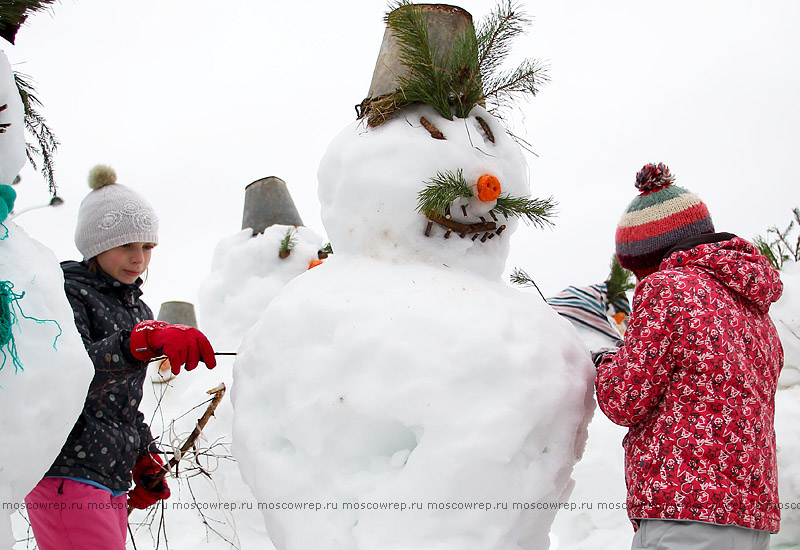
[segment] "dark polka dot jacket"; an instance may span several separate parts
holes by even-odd
[[[659,271],[643,279],[637,287],[622,349],[599,364],[596,384],[598,405],[613,422],[630,428],[624,440],[628,513],[631,518],[691,520],[777,532],[780,524],[774,422],[776,385],[783,363],[783,349],[776,330],[768,314],[769,306],[783,294],[779,274],[751,243],[736,237],[725,241],[704,244],[671,254],[662,261]]]
[[[140,280],[130,285],[121,283],[104,273],[92,274],[85,262],[62,262],[67,297],[73,309],[76,326],[95,368],[95,374],[89,389],[83,410],[60,453],[46,475],[78,477],[95,481],[117,491],[127,491],[131,482],[131,471],[135,461],[141,453],[154,449],[153,438],[142,413],[138,409],[142,397],[147,365],[133,358],[129,349],[130,330],[140,321],[153,318],[151,309],[141,300]]]

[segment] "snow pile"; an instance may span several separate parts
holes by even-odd
[[[784,350],[785,362],[779,381],[780,389],[800,386],[800,311],[797,306],[800,301],[800,263],[786,263],[781,271],[781,279],[784,286],[782,298],[770,308],[770,314],[779,333]]]
[[[0,500],[3,504],[3,514],[0,518],[0,548],[11,548],[13,544],[9,516],[21,507],[22,500],[48,470],[80,414],[94,370],[74,323],[72,310],[65,295],[63,275],[55,256],[51,251],[27,235],[23,229],[7,219],[0,227],[0,237],[9,232],[0,242],[0,278],[13,284],[12,292],[21,298],[2,315],[11,312],[17,319],[12,326],[14,350],[23,368],[16,368],[9,345],[2,347],[3,365],[0,369],[0,416],[2,420],[0,454]]]
[[[268,304],[289,281],[307,271],[312,261],[316,260],[323,240],[313,231],[305,227],[274,225],[254,237],[250,228],[221,239],[216,246],[210,271],[199,291],[199,327],[209,338],[216,351],[227,352],[236,351],[244,334],[252,327]],[[171,538],[187,546],[224,546],[231,544],[243,550],[263,550],[271,547],[263,522],[252,494],[241,478],[238,467],[230,452],[233,412],[229,394],[220,401],[199,442],[196,463],[188,456],[179,469],[180,477],[167,479],[173,494],[164,511],[164,523]],[[222,383],[231,388],[233,358],[219,356],[217,367],[210,371],[202,367],[174,378],[168,369],[154,369],[145,391],[142,410],[151,412],[149,422],[153,433],[161,438],[163,449],[179,449],[206,408],[207,391]],[[159,539],[159,521],[154,514],[136,511],[131,519],[136,525],[134,535],[138,548],[155,548]],[[279,251],[288,234],[292,243],[292,249],[288,257],[280,258]]]
[[[624,506],[626,499],[626,489],[624,473],[624,453],[621,442],[627,432],[627,428],[619,426],[610,421],[603,413],[598,411],[593,417],[588,428],[588,438],[583,458],[575,467],[572,476],[575,481],[575,486],[570,499],[570,508],[557,516],[552,528],[554,543],[551,548],[561,550],[595,550],[600,548],[610,550],[628,550],[633,531]],[[574,326],[581,340],[590,349],[615,346],[615,340],[595,330],[590,329],[576,322]]]
[[[781,278],[784,285],[783,297],[770,309],[770,314],[779,332],[784,349],[784,369],[779,380],[779,388],[776,394],[776,416],[775,421],[778,452],[779,489],[780,502],[789,505],[782,507],[781,532],[772,537],[772,547],[788,549],[800,550],[800,460],[800,425],[797,420],[800,416],[800,314],[800,263],[785,264],[781,272]]]
[[[539,297],[514,290],[500,280],[515,221],[503,221],[509,230],[483,242],[452,234],[448,240],[438,225],[425,237],[426,219],[415,211],[418,193],[437,172],[462,170],[466,181],[474,183],[481,174],[494,174],[510,196],[528,196],[526,165],[517,147],[492,117],[478,107],[475,111],[492,125],[497,144],[486,141],[474,116],[449,122],[425,107],[404,110],[401,116],[374,130],[353,123],[333,141],[319,169],[322,215],[336,254],[321,266],[290,282],[265,310],[259,323],[245,336],[234,370],[234,450],[245,480],[257,495],[272,541],[280,550],[319,547],[350,549],[385,548],[468,549],[548,548],[548,532],[558,504],[569,498],[571,471],[582,452],[591,411],[593,367],[572,326],[552,311]],[[444,133],[447,140],[434,140],[419,123],[421,113]],[[476,220],[482,206],[466,200],[465,224]]]

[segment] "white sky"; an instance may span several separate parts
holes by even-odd
[[[163,300],[197,301],[196,290],[209,271],[213,249],[219,239],[240,230],[245,185],[272,174],[286,180],[305,225],[324,235],[316,195],[318,163],[330,140],[355,117],[354,106],[366,95],[383,33],[386,2],[371,0],[283,2],[246,0],[62,0],[51,12],[35,15],[19,32],[16,46],[1,42],[14,68],[34,78],[47,120],[62,142],[57,158],[57,179],[65,207],[27,212],[15,220],[62,259],[80,259],[72,240],[78,204],[88,191],[85,174],[97,162],[114,166],[121,181],[148,197],[161,217],[160,245],[155,252],[144,297],[156,314]],[[534,20],[527,36],[515,42],[513,62],[529,56],[548,61],[552,82],[516,113],[514,130],[529,141],[537,155],[527,154],[534,196],[553,196],[560,204],[554,231],[521,227],[514,239],[508,268],[523,267],[549,295],[570,284],[591,284],[605,279],[618,218],[635,193],[633,178],[644,163],[663,161],[670,166],[679,184],[697,193],[708,205],[717,228],[751,238],[774,224],[788,224],[793,206],[800,206],[796,161],[800,135],[800,33],[800,4],[794,0],[642,1],[528,1],[521,3]],[[48,201],[45,182],[29,167],[24,168],[16,210]],[[457,3],[478,19],[489,13],[494,1],[472,0]]]

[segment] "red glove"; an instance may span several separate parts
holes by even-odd
[[[154,486],[153,482],[157,474],[165,469],[164,463],[160,456],[156,454],[147,454],[140,457],[137,461],[133,469],[132,474],[135,485],[134,489],[128,493],[128,506],[139,509],[145,509],[159,501],[169,498],[171,494],[170,490],[164,478],[160,479]]]
[[[130,339],[130,347],[132,355],[140,361],[148,361],[160,355],[166,355],[170,362],[172,373],[176,375],[180,372],[180,368],[185,362],[187,372],[193,370],[198,364],[201,359],[209,369],[216,367],[216,361],[213,348],[204,334],[195,328],[178,324],[170,324],[160,321],[149,320],[138,323],[133,329]]]

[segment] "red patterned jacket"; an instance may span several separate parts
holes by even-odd
[[[598,367],[596,385],[598,405],[614,423],[630,427],[623,443],[625,451],[628,517],[632,518],[692,520],[778,532],[780,520],[777,487],[776,448],[773,419],[776,382],[783,364],[783,350],[776,330],[768,315],[769,305],[780,297],[783,288],[778,274],[752,244],[738,237],[722,242],[702,244],[686,251],[674,252],[661,262],[659,271],[643,279],[637,287],[624,345],[615,355],[606,356]]]

